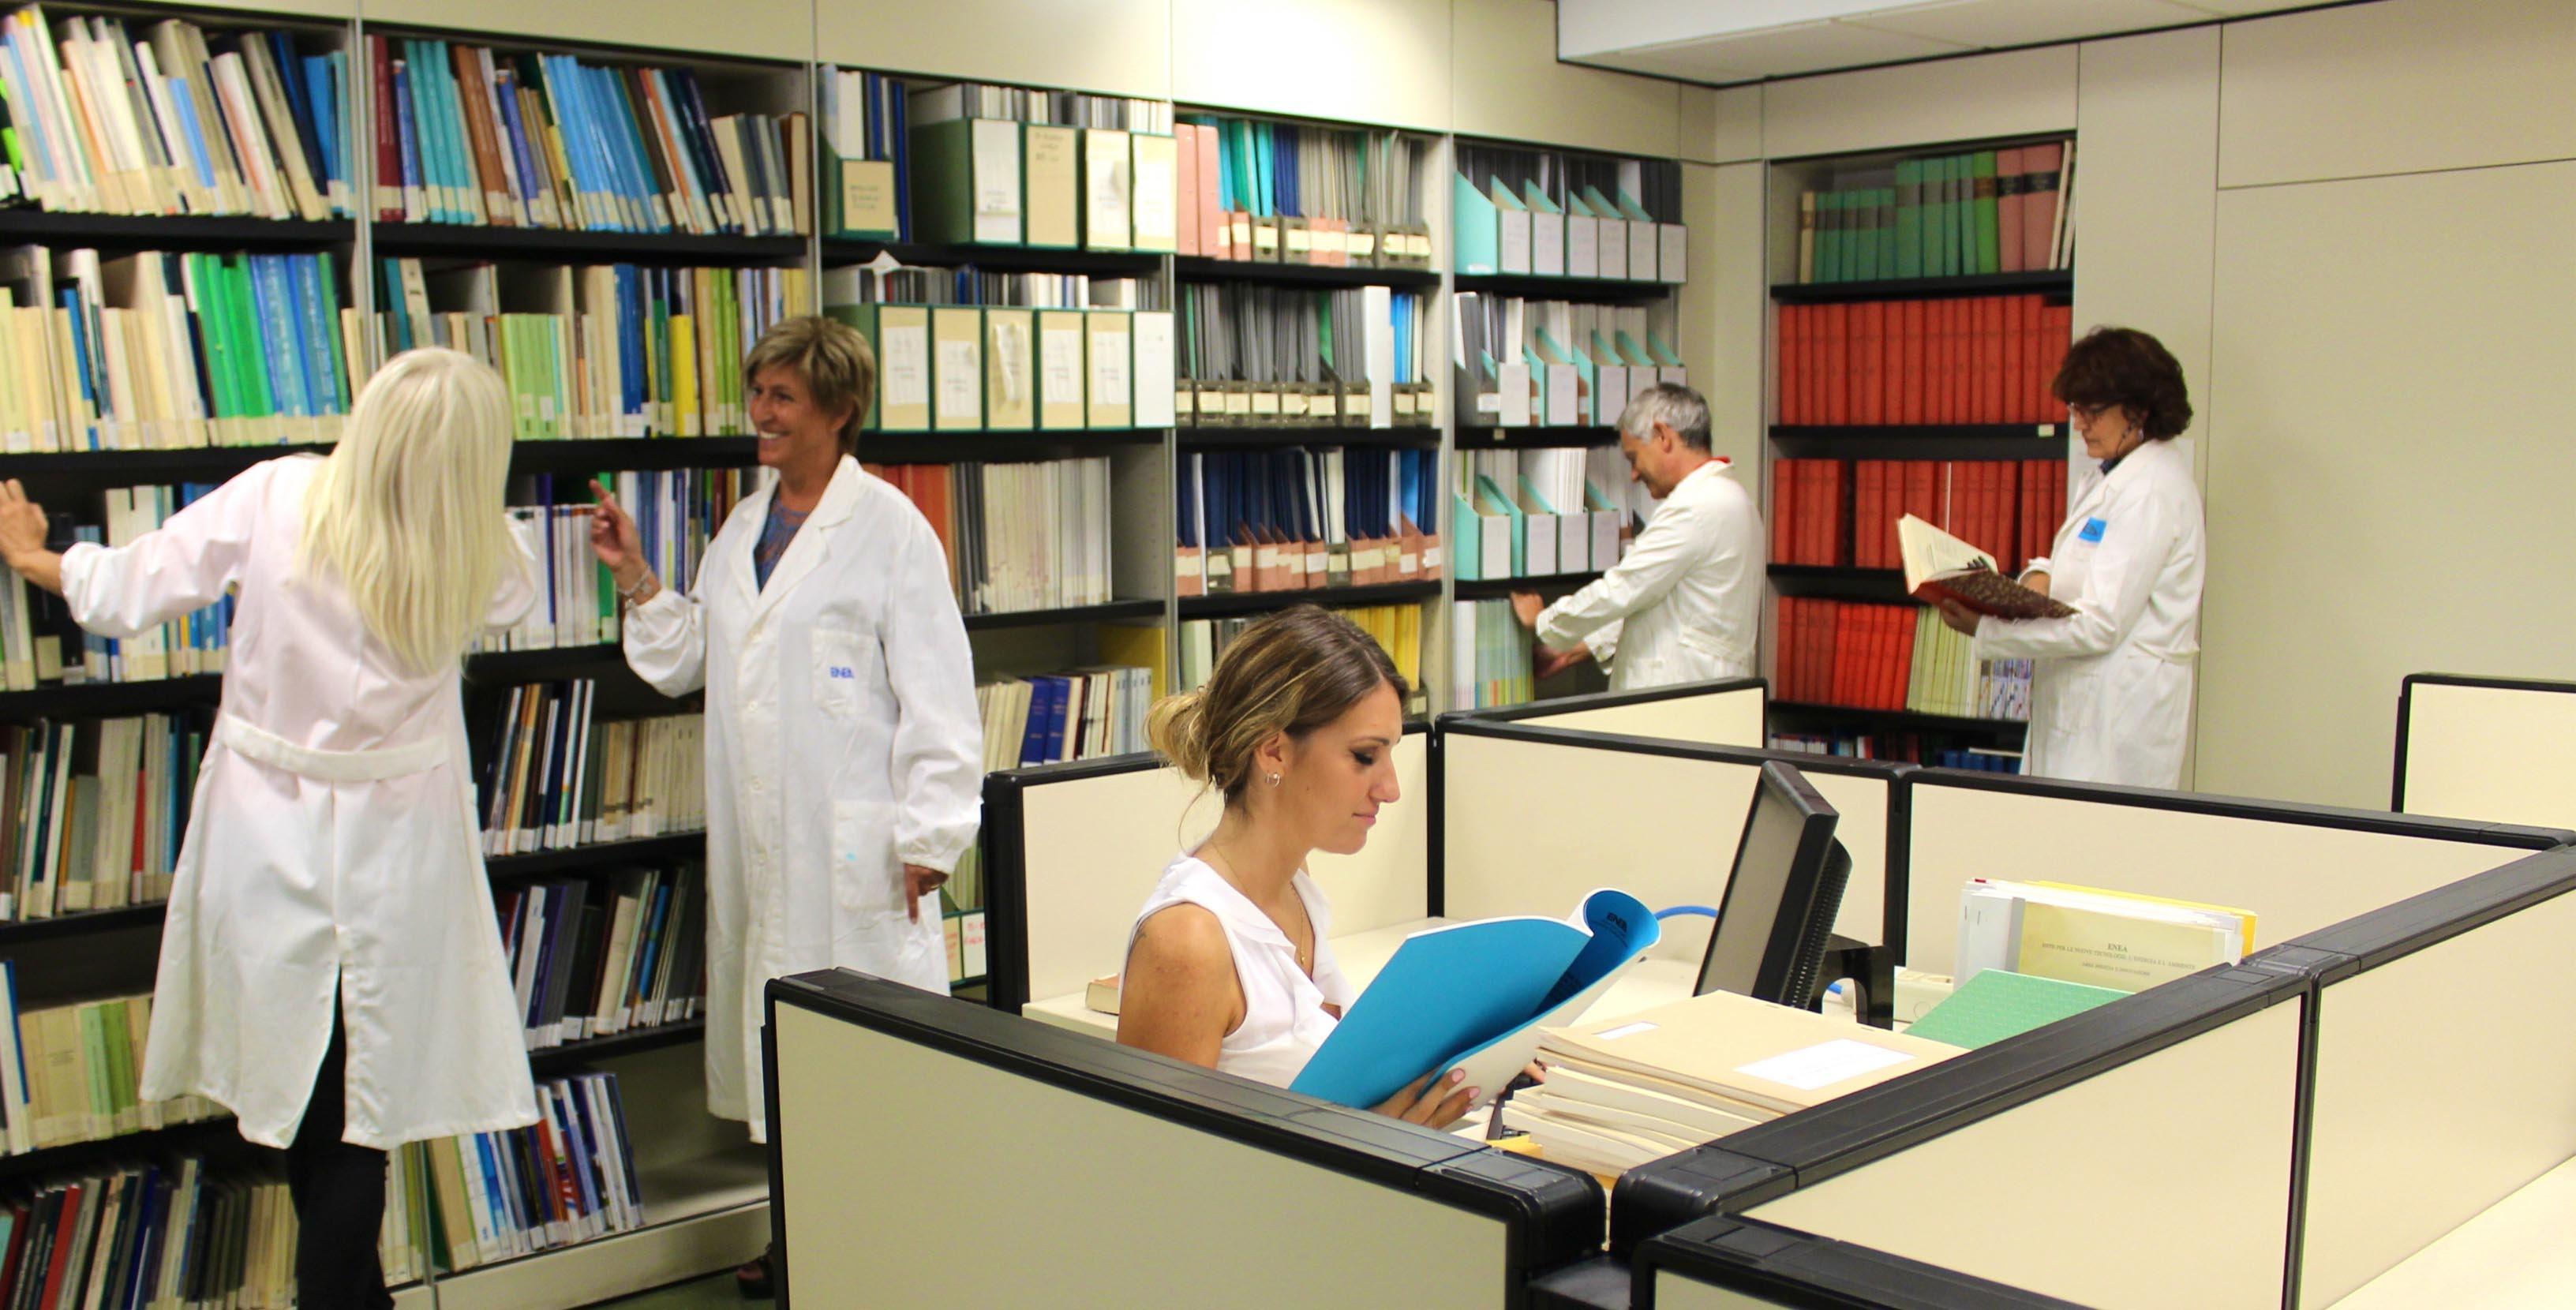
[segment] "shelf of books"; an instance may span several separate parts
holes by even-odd
[[[2071,333],[2074,142],[2054,137],[1776,164],[1772,220],[1775,386],[1768,473],[1776,746],[1976,768],[2013,768],[2029,705],[2028,661],[1976,661],[1971,644],[1905,594],[1894,522],[1911,513],[1988,551],[2009,571],[2044,553],[2065,507],[2066,412],[2048,390]]]

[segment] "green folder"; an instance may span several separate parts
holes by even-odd
[[[1991,274],[2000,272],[1997,158],[1994,151],[1980,151],[1972,157],[1972,172],[1975,200],[1975,267],[1968,272]]]
[[[2126,997],[2124,992],[1989,968],[1980,971],[1906,1029],[1906,1035],[1970,1049],[1989,1045]]]

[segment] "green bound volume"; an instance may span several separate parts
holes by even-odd
[[[2126,992],[1987,968],[1981,970],[1907,1029],[1907,1035],[1970,1049],[1992,1044],[2125,997]]]
[[[2000,271],[1998,187],[1996,152],[1982,150],[1972,157],[1975,215],[1975,266],[1963,271],[1991,275]]]

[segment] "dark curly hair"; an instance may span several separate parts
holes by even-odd
[[[2070,346],[2052,386],[2053,395],[2066,404],[2095,408],[2119,407],[2126,410],[2146,439],[2167,441],[2187,429],[2194,414],[2179,361],[2153,336],[2130,328],[2097,327]]]

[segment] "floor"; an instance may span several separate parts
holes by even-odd
[[[769,1300],[747,1301],[736,1292],[732,1275],[729,1271],[708,1277],[601,1304],[596,1310],[736,1310],[740,1307],[772,1305]]]

